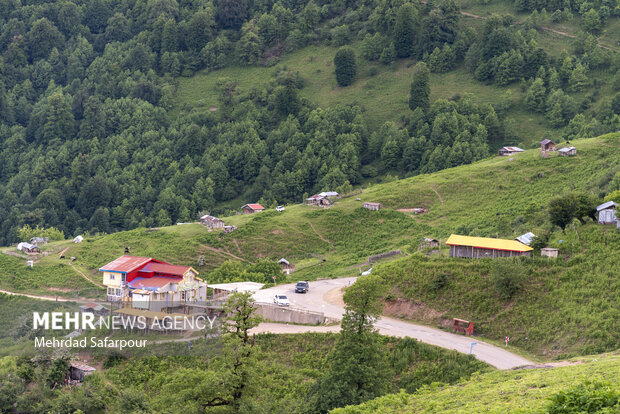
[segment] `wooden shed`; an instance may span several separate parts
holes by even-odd
[[[572,147],[567,147],[559,149],[558,151],[558,155],[561,156],[567,157],[574,156],[577,154],[577,150],[575,147],[571,146]]]
[[[369,210],[376,211],[382,208],[382,204],[381,203],[373,202],[364,202],[362,206],[364,208]]]
[[[288,275],[291,273],[295,271],[295,265],[291,264],[289,261],[284,258],[281,258],[277,263],[281,265],[282,272]]]
[[[440,242],[436,239],[428,237],[425,237],[422,242],[420,246],[420,248],[429,248],[440,247]]]
[[[69,369],[67,373],[67,381],[77,382],[82,383],[85,377],[85,376],[89,375],[96,371],[96,369],[82,362],[72,361],[69,366]]]
[[[452,234],[445,243],[450,246],[450,257],[477,258],[493,258],[502,257],[525,256],[529,257],[530,253],[533,249],[525,244],[512,240],[456,235]]]
[[[613,201],[609,201],[602,204],[597,207],[598,219],[598,224],[615,224],[616,220],[615,210],[618,204]]]
[[[242,205],[243,213],[244,214],[252,214],[258,212],[264,211],[265,208],[261,205],[256,203],[252,204],[247,204],[243,206]]]
[[[559,249],[555,248],[544,247],[546,248],[541,248],[541,255],[542,257],[557,258],[558,256]]]
[[[499,151],[499,155],[502,156],[510,156],[519,153],[524,152],[524,150],[518,147],[512,146],[505,146],[507,147],[502,147]]]
[[[543,152],[556,151],[556,144],[552,141],[548,139],[545,139],[540,142],[540,148],[541,152]]]
[[[205,215],[200,218],[201,225],[202,224],[207,227],[213,229],[219,228],[223,228],[225,225],[224,221],[216,217],[209,215]]]

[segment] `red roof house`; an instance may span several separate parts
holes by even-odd
[[[247,204],[243,206],[242,205],[243,213],[246,214],[250,214],[262,211],[265,209],[262,205],[258,204]]]

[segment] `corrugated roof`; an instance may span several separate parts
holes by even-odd
[[[188,270],[192,269],[191,267],[178,265],[174,265],[163,263],[152,262],[147,264],[144,268],[139,271],[142,272],[151,272],[167,274],[178,276],[183,276]]]
[[[172,278],[159,276],[155,276],[150,278],[145,278],[139,277],[128,283],[128,286],[133,289],[144,289],[148,290],[155,291],[163,287],[172,282],[178,283],[182,280],[178,278]]]
[[[506,150],[512,152],[523,152],[524,150],[518,147],[512,146],[506,146],[502,148],[502,150]]]
[[[112,271],[124,273],[128,273],[154,260],[151,258],[131,256],[124,255],[105,265],[98,270],[103,271]]]
[[[85,363],[77,361],[71,361],[70,364],[71,368],[72,367],[83,371],[90,372],[96,371],[96,369],[90,366]]]
[[[529,246],[534,238],[536,237],[534,233],[530,232],[527,233],[522,235],[516,238],[516,240],[524,244]]]
[[[514,240],[498,239],[492,238],[465,236],[452,234],[446,242],[447,245],[452,245],[469,246],[487,249],[503,250],[510,251],[524,252],[533,250],[532,248],[524,244]]]
[[[559,149],[558,151],[561,152],[569,152],[573,150],[576,150],[576,148],[572,146],[571,147],[567,147]]]
[[[545,145],[549,143],[553,143],[554,142],[548,139],[545,139],[541,141],[540,144]]]
[[[258,204],[247,204],[242,207],[242,208],[246,207],[246,206],[254,210],[262,210],[265,208],[262,205]]]
[[[613,201],[609,201],[602,204],[597,207],[597,211],[613,207],[616,207],[618,204]]]
[[[291,264],[284,258],[282,258],[276,262],[280,264],[283,263],[287,265]]]
[[[327,192],[322,192],[318,194],[319,196],[324,197],[331,197],[338,196],[338,193],[334,191],[325,191]]]

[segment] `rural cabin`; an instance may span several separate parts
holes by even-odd
[[[281,265],[282,272],[288,275],[293,272],[294,272],[295,268],[296,267],[284,258],[281,258],[277,263]]]
[[[99,269],[103,274],[103,283],[107,289],[107,300],[111,302],[120,302],[130,307],[158,312],[173,312],[175,308],[183,308],[189,305],[205,304],[207,296],[207,284],[197,276],[198,272],[192,268],[187,266],[172,265],[162,261],[150,258],[124,255]]]
[[[558,155],[561,156],[567,157],[574,156],[577,154],[577,150],[575,147],[571,146],[572,147],[567,147],[559,149],[558,151]]]
[[[233,225],[225,225],[223,228],[223,233],[230,233],[237,229],[237,226]]]
[[[613,201],[609,201],[602,204],[597,207],[598,219],[598,224],[615,224],[616,221],[615,210],[618,204]]]
[[[513,240],[457,235],[452,234],[445,243],[450,246],[449,257],[478,258],[492,258],[501,257],[524,256],[529,257],[532,248],[520,242]]]
[[[205,215],[200,218],[200,223],[210,229],[223,228],[225,225],[224,221],[216,217],[209,215]]]
[[[376,211],[381,209],[382,208],[382,204],[381,203],[373,202],[364,202],[362,206],[364,208],[372,211]]]
[[[96,369],[90,366],[85,363],[77,361],[71,361],[66,376],[66,381],[68,384],[73,383],[80,383],[84,381],[85,376],[89,375],[96,371]]]
[[[552,141],[548,139],[545,139],[540,142],[540,151],[543,152],[556,151],[556,144]]]
[[[30,254],[41,253],[41,249],[37,246],[26,242],[22,242],[17,245],[17,249],[23,252],[23,253]]]
[[[80,306],[80,312],[83,313],[92,313],[96,315],[99,315],[104,316],[108,315],[109,311],[107,308],[99,304],[90,302]]]
[[[528,246],[530,246],[532,241],[536,237],[534,233],[530,232],[528,232],[516,238],[515,240],[524,244]]]
[[[558,256],[559,249],[555,248],[544,247],[546,248],[541,248],[541,255],[542,257],[557,258]]]
[[[261,205],[256,203],[257,204],[247,204],[243,206],[242,205],[243,214],[251,214],[259,212],[264,211],[265,208]]]
[[[328,192],[323,192],[313,195],[305,199],[305,204],[310,205],[329,206],[330,202],[329,199],[340,195],[336,192],[332,191],[326,191]]]
[[[426,237],[425,237],[422,242],[420,246],[420,248],[429,248],[440,247],[440,243],[437,239]]]
[[[506,147],[502,147],[499,151],[499,155],[502,156],[509,156],[524,152],[524,150],[520,148],[513,146],[504,146]]]

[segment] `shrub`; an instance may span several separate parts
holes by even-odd
[[[502,258],[494,260],[491,270],[491,278],[494,286],[498,293],[505,299],[509,299],[521,289],[526,279],[526,271],[520,261],[512,258]]]
[[[617,412],[620,407],[620,393],[612,388],[608,383],[587,381],[582,384],[561,392],[553,396],[547,410],[548,414],[589,413],[608,413]]]

